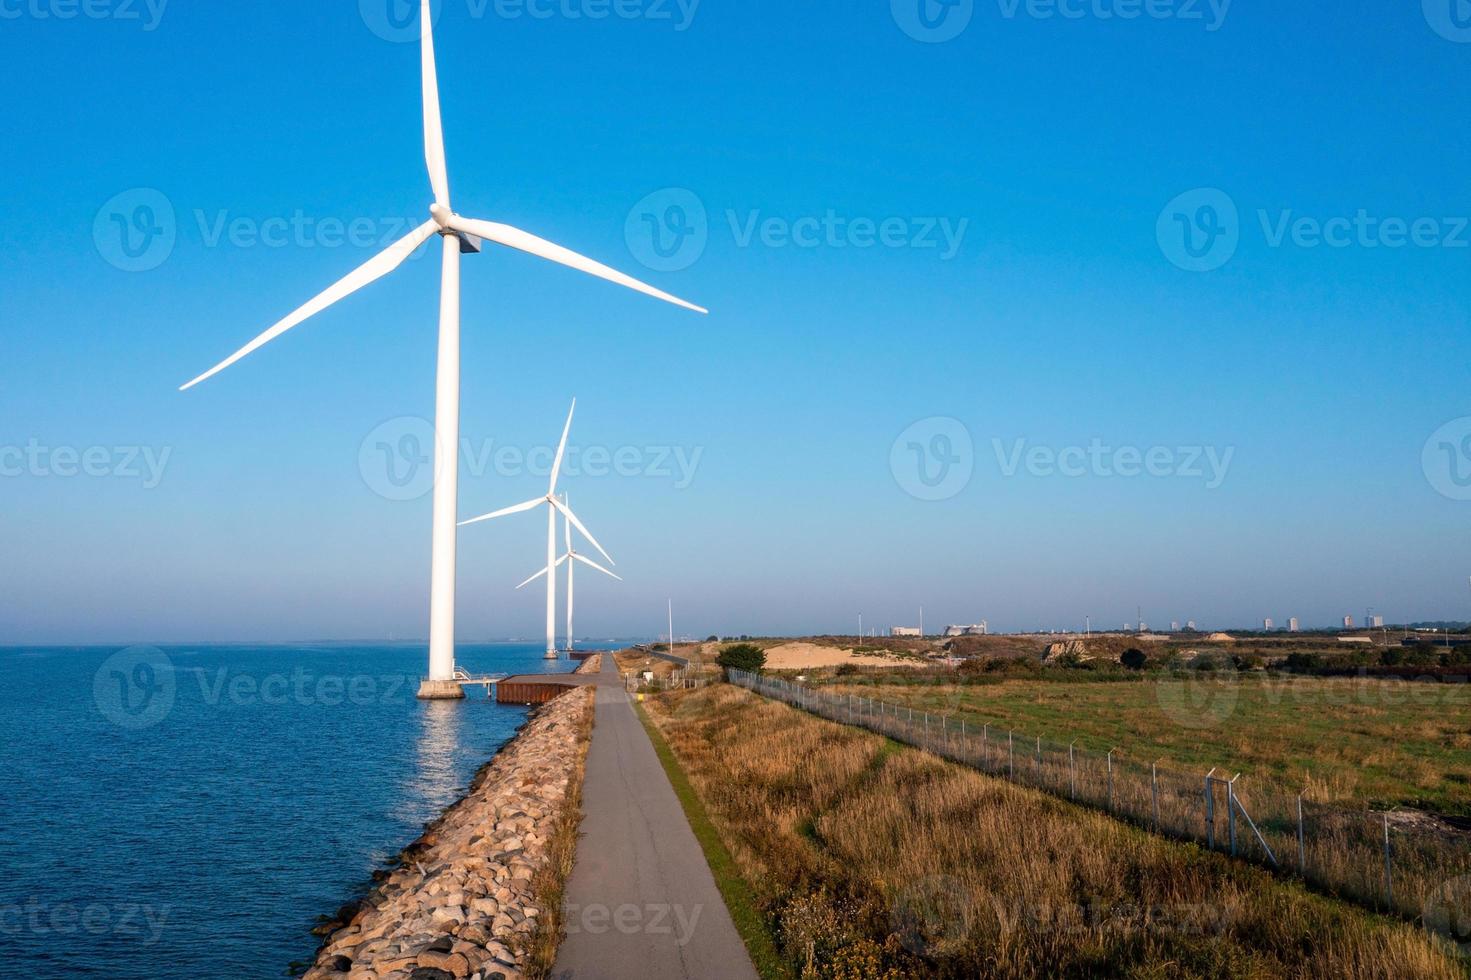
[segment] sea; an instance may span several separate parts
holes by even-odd
[[[371,877],[464,792],[470,779],[523,724],[528,709],[496,704],[474,687],[462,702],[418,702],[415,695],[428,661],[424,644],[307,644],[68,648],[0,648],[0,960],[29,980],[95,977],[110,980],[195,980],[202,976],[248,980],[299,975],[319,946],[311,931],[320,918],[367,891]],[[459,646],[457,662],[475,675],[571,670],[575,663],[543,661],[543,643]]]

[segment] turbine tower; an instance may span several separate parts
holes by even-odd
[[[570,520],[564,517],[564,526],[566,551],[556,562],[556,566],[567,565],[566,630],[566,652],[570,655],[574,648],[574,575],[576,564],[580,562],[618,581],[622,581],[621,577],[576,551]],[[518,590],[548,574],[548,570],[543,568],[517,586]],[[564,495],[562,502],[570,508],[570,498]],[[548,659],[552,658],[554,654],[548,653]],[[549,640],[549,647],[553,641]]]
[[[611,564],[616,564],[567,505],[557,495],[557,485],[569,435],[576,403],[574,398],[553,463],[547,493],[543,496],[462,522],[460,526],[472,525],[531,510],[543,505],[548,506],[546,567],[521,585],[518,589],[542,576],[547,575],[546,621],[547,641],[545,659],[557,659],[555,636],[555,568],[561,564],[556,555],[556,516],[559,511],[569,524],[573,525]]]
[[[479,253],[485,240],[551,261],[699,313],[708,311],[632,278],[605,265],[509,225],[462,217],[451,209],[435,55],[430,0],[421,0],[421,57],[425,155],[434,202],[429,208],[430,219],[205,373],[181,387],[184,391],[219,373],[316,314],[398,268],[411,255],[437,234],[443,241],[437,370],[435,472],[432,527],[429,676],[419,690],[420,698],[459,698],[465,695],[456,681],[454,642],[460,381],[460,254]]]

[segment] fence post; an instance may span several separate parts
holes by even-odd
[[[1151,789],[1153,812],[1156,833],[1160,832],[1161,826],[1157,773],[1158,763],[1158,759],[1152,764],[1151,771]]]
[[[1107,807],[1110,812],[1113,812],[1114,789],[1114,774],[1112,760],[1112,756],[1116,749],[1110,749],[1107,755],[1108,779],[1108,792]]]
[[[1008,750],[1009,772],[1010,778],[1014,779],[1015,775],[1014,756],[1014,731],[1008,731]]]
[[[1214,849],[1214,798],[1212,788],[1212,775],[1215,771],[1215,767],[1206,774],[1204,781],[1205,806],[1207,826],[1207,840],[1209,849]]]
[[[1305,837],[1304,818],[1303,797],[1305,790],[1297,797],[1297,830],[1299,857],[1299,871],[1305,878],[1305,867],[1306,863],[1305,850]]]
[[[1394,902],[1393,890],[1390,833],[1388,814],[1386,811],[1383,815],[1384,851],[1384,873],[1386,896],[1386,908],[1392,911]]]
[[[1075,755],[1074,748],[1076,740],[1069,744],[1069,774],[1070,796],[1075,802],[1077,797],[1076,786],[1076,778]]]
[[[1041,739],[1037,736],[1036,743],[1036,756],[1034,762],[1034,777],[1039,789],[1042,784],[1040,771],[1042,756]]]
[[[1234,791],[1234,783],[1241,773],[1237,773],[1227,784],[1228,794],[1228,822],[1230,842],[1230,852],[1232,857],[1237,857],[1237,852],[1236,814],[1237,804]]]

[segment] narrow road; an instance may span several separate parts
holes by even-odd
[[[620,681],[613,656],[605,653],[596,696],[595,723],[584,780],[582,833],[564,902],[567,934],[556,959],[553,976],[564,980],[759,980],[679,802]]]

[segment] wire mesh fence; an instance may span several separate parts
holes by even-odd
[[[1166,836],[1188,841],[1301,878],[1328,893],[1382,911],[1419,921],[1460,945],[1471,941],[1471,910],[1458,907],[1471,893],[1471,836],[1421,815],[1345,808],[1314,802],[1266,782],[1254,783],[1233,772],[1188,773],[1142,760],[1118,748],[1105,754],[991,725],[981,726],[860,695],[831,692],[769,676],[729,670],[731,683],[831,720],[852,724],[990,774],[1094,808]]]

